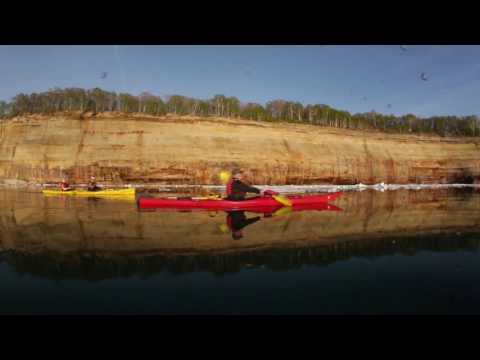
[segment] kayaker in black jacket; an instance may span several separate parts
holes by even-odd
[[[262,218],[259,216],[251,218],[247,218],[244,211],[231,211],[227,213],[227,227],[231,230],[232,234],[232,238],[235,240],[240,240],[243,236],[243,228],[260,220]]]
[[[241,170],[237,169],[232,172],[232,178],[228,182],[226,186],[227,200],[239,201],[244,200],[247,193],[254,193],[262,195],[276,195],[277,193],[270,190],[263,191],[255,187],[248,185],[242,181],[243,173]]]
[[[97,191],[101,190],[101,188],[97,186],[96,182],[95,181],[95,177],[93,176],[91,176],[90,180],[87,186],[87,190],[90,191]]]

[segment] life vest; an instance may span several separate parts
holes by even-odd
[[[228,228],[231,230],[233,230],[232,225],[232,218],[231,214],[228,214],[227,217],[226,221],[227,223]]]
[[[231,196],[233,193],[233,184],[235,180],[234,179],[230,179],[232,180],[229,180],[226,186],[226,190],[227,196]]]

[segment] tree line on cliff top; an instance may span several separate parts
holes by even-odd
[[[420,118],[412,114],[398,116],[381,114],[374,111],[352,114],[347,111],[336,109],[324,104],[304,105],[300,103],[280,99],[269,101],[264,105],[256,103],[244,103],[235,97],[227,97],[223,95],[216,95],[210,99],[204,100],[178,95],[163,97],[144,92],[137,96],[126,93],[115,93],[96,88],[88,90],[77,88],[62,89],[56,88],[45,92],[17,95],[9,103],[0,101],[0,117],[6,118],[26,114],[49,114],[61,111],[101,112],[116,111],[128,113],[142,113],[160,116],[168,114],[208,117],[210,116],[248,119],[258,121],[302,123],[328,127],[351,129],[368,129],[394,133],[436,134],[440,136],[480,136],[480,119],[476,116],[437,116],[426,118]]]

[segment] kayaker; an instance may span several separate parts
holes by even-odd
[[[60,190],[63,191],[68,191],[72,190],[72,189],[69,184],[66,180],[64,177],[60,183]]]
[[[99,191],[101,188],[97,186],[96,182],[95,181],[95,177],[91,175],[90,180],[87,186],[87,190],[90,191]]]
[[[231,211],[227,213],[227,227],[231,230],[232,234],[232,238],[235,240],[240,240],[243,236],[243,228],[260,220],[262,218],[259,216],[251,218],[247,218],[244,211]]]
[[[243,175],[243,171],[239,169],[235,169],[232,173],[232,177],[228,182],[226,186],[226,190],[227,196],[226,200],[238,201],[245,200],[246,193],[254,193],[262,195],[279,195],[275,192],[270,190],[261,190],[255,187],[248,185],[242,181]]]

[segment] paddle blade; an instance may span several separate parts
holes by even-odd
[[[278,202],[285,206],[291,207],[292,205],[291,201],[283,196],[275,195],[272,197]]]
[[[273,213],[272,216],[276,217],[281,216],[285,216],[290,214],[291,212],[292,214],[292,208],[290,207],[283,207]]]

